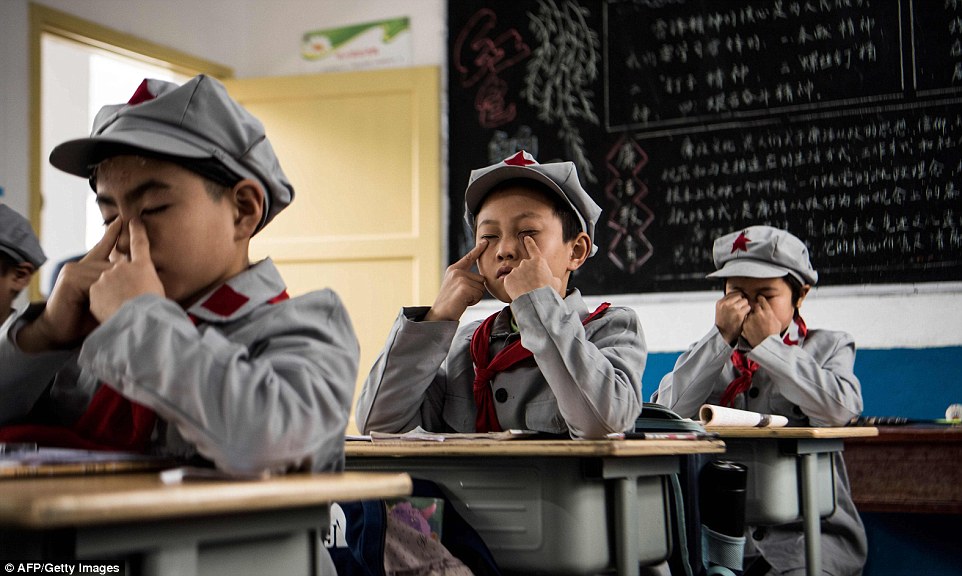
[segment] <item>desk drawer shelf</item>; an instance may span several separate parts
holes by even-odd
[[[610,546],[615,523],[614,503],[610,491],[611,481],[604,478],[602,469],[591,461],[567,458],[539,458],[483,457],[483,465],[479,465],[478,458],[446,458],[442,467],[438,459],[401,458],[396,459],[349,457],[347,463],[349,470],[403,470],[413,477],[429,479],[440,485],[448,493],[455,508],[479,533],[493,553],[501,568],[509,572],[528,574],[592,574],[615,567],[614,552]],[[670,552],[670,524],[664,476],[643,476],[636,479],[639,515],[638,563],[651,564],[665,560]]]
[[[745,465],[748,469],[746,492],[746,522],[751,525],[779,525],[802,520],[802,505],[800,497],[800,474],[797,454],[783,452],[777,440],[741,441],[737,439],[726,439],[727,451],[721,458]],[[833,474],[833,460],[830,452],[817,455],[818,510],[821,517],[827,517],[834,511],[835,497]]]

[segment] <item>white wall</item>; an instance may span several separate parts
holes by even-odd
[[[36,0],[44,5],[232,67],[238,77],[313,73],[311,63],[299,59],[300,40],[304,31],[400,16],[411,17],[413,65],[443,65],[445,52],[445,0]],[[962,346],[962,283],[816,288],[802,310],[810,325],[849,330],[862,348]],[[2,201],[26,214],[28,187],[28,69],[27,52],[28,0],[0,0],[0,185],[8,191]],[[651,351],[678,351],[701,336],[711,324],[717,293],[701,293],[616,296],[607,300],[633,306],[641,316]],[[474,315],[483,315],[487,309],[478,309]]]
[[[0,187],[4,188],[5,194],[0,200],[22,214],[28,215],[29,184],[28,179],[29,152],[28,129],[29,106],[28,49],[28,10],[26,0],[0,2]]]

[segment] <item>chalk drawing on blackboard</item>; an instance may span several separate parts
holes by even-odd
[[[498,74],[524,60],[531,53],[518,30],[511,28],[498,34],[495,30],[497,17],[493,10],[481,9],[473,15],[463,29],[459,32],[454,45],[452,66],[459,72],[462,88],[477,87],[475,102],[479,125],[483,128],[496,128],[514,120],[517,115],[517,105],[508,99],[508,85]]]
[[[513,136],[502,130],[495,130],[488,144],[488,164],[495,164],[521,150],[528,151],[533,157],[538,158],[539,144],[539,138],[533,132],[530,126],[521,125]]]
[[[539,161],[576,160],[585,185],[604,210],[596,242],[604,256],[591,259],[578,277],[578,288],[588,295],[710,289],[704,275],[712,270],[710,247],[713,238],[741,227],[764,223],[789,230],[807,241],[824,285],[945,281],[962,279],[962,0],[853,0],[849,1],[695,0],[452,0],[448,2],[450,206],[461,205],[469,172],[537,143]],[[574,78],[600,123],[568,115],[578,130],[579,145],[594,170],[583,167],[562,131],[560,105],[544,96],[553,87],[543,73],[571,74],[580,68],[560,68],[556,50],[577,37],[579,17],[600,37],[600,73],[593,82],[583,69]],[[470,232],[462,233],[460,210],[449,213],[449,253],[455,259],[472,247]],[[620,170],[621,188],[610,188],[609,162]],[[633,180],[632,168],[641,164],[637,146],[649,155]],[[528,80],[535,81],[537,98],[522,93]],[[634,165],[611,153],[636,154]],[[480,125],[503,121],[507,113],[515,118],[495,128]],[[478,93],[486,78],[495,91]],[[589,172],[598,177],[594,185],[583,176]],[[528,50],[522,58],[516,47],[520,42]],[[567,14],[561,25],[552,17]]]
[[[549,125],[558,126],[558,138],[564,145],[572,161],[586,182],[593,183],[598,181],[586,149],[584,139],[576,123],[584,121],[596,126],[601,122],[592,102],[594,93],[591,88],[600,76],[601,44],[598,34],[586,24],[588,9],[571,1],[557,3],[553,0],[539,0],[537,13],[529,13],[529,27],[534,37],[532,54],[526,65],[527,73],[520,96],[535,110],[538,119]]]
[[[605,194],[611,205],[607,222],[608,227],[614,230],[614,236],[607,248],[607,257],[621,270],[633,275],[654,255],[654,247],[645,235],[645,231],[654,220],[654,214],[643,201],[648,194],[648,187],[639,174],[648,162],[648,155],[634,139],[623,135],[610,150],[606,157],[606,165],[609,172],[609,180],[605,188]]]

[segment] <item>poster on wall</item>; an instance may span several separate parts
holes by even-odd
[[[454,262],[474,244],[462,220],[463,195],[470,171],[499,161],[524,148],[542,162],[574,161],[584,186],[604,211],[596,227],[599,251],[574,275],[573,284],[589,295],[714,289],[711,248],[714,238],[757,223],[791,230],[807,242],[822,285],[962,280],[962,51],[962,27],[951,25],[962,17],[962,3],[911,5],[896,0],[850,3],[772,3],[768,0],[674,0],[670,3],[635,0],[460,0],[448,2],[449,200],[449,259]]]
[[[301,50],[302,59],[313,64],[313,70],[324,72],[345,71],[376,68],[411,66],[412,55],[410,23],[408,17],[395,18],[305,32],[302,37]]]

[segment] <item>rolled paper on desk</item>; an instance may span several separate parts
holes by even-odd
[[[763,414],[755,412],[736,409],[714,405],[706,404],[699,409],[699,420],[705,426],[759,427],[785,427],[789,421],[785,416]]]

